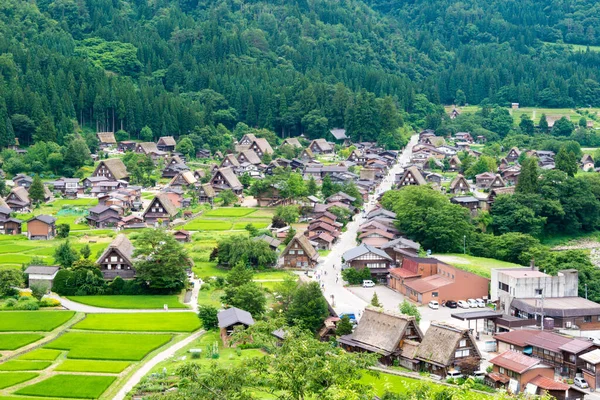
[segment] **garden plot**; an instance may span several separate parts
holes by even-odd
[[[32,332],[39,331],[51,331],[71,319],[75,314],[75,312],[69,311],[3,311],[0,320],[0,332],[7,332],[28,331]]]
[[[0,371],[34,371],[46,369],[48,367],[52,364],[52,362],[46,361],[24,361],[13,360],[0,364]]]
[[[126,361],[109,361],[87,360],[79,360],[67,359],[56,367],[54,371],[79,372],[104,373],[112,373],[116,374],[121,372],[131,365],[131,363]]]
[[[104,308],[123,309],[162,309],[165,304],[171,309],[183,309],[188,308],[180,302],[178,296],[174,295],[99,295],[97,296],[69,296],[67,299],[80,303],[92,306]]]
[[[49,349],[68,351],[67,358],[72,359],[103,360],[134,361],[138,361],[144,358],[147,354],[169,342],[172,338],[172,335],[162,334],[128,334],[98,333],[68,332],[55,340],[44,346],[44,348]]]
[[[45,336],[37,334],[0,334],[0,350],[15,350],[19,348],[42,339]]]
[[[24,372],[2,372],[0,375],[0,389],[2,389],[30,380],[40,375],[38,373]]]
[[[44,380],[29,386],[27,386],[17,391],[16,394],[25,395],[47,397],[59,397],[76,398],[95,399],[101,396],[115,380],[117,377],[107,376],[79,375],[55,375]]]
[[[37,349],[30,352],[23,354],[14,360],[34,360],[53,361],[57,359],[62,352],[58,350],[42,349]]]
[[[148,313],[114,314],[88,314],[85,319],[74,326],[74,329],[89,330],[114,331],[151,332],[192,332],[200,328],[200,322],[195,313],[189,312],[181,312],[179,313]]]

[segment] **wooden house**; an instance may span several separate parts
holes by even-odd
[[[460,174],[454,178],[450,184],[448,192],[452,194],[466,194],[471,192],[470,186],[468,182],[464,176]]]
[[[220,335],[223,342],[226,346],[231,346],[230,339],[234,331],[235,327],[240,326],[244,328],[254,325],[254,321],[250,313],[235,307],[232,307],[221,311],[217,314],[218,324],[220,331]]]
[[[274,152],[271,146],[268,141],[264,138],[256,138],[251,144],[249,150],[251,150],[255,152],[259,158],[263,159],[261,158],[266,154],[273,154]]]
[[[287,145],[292,147],[301,148],[303,147],[298,138],[288,138],[283,141],[281,146]]]
[[[210,183],[212,187],[217,194],[225,190],[232,190],[237,196],[242,195],[243,187],[238,178],[230,167],[226,168],[219,168],[215,173],[211,179]]]
[[[489,192],[487,201],[490,205],[490,207],[492,206],[494,202],[496,197],[500,195],[510,195],[514,194],[515,190],[515,186],[510,186],[512,187],[495,188],[493,189]]]
[[[310,161],[315,159],[316,158],[314,154],[310,148],[307,148],[303,149],[299,156],[300,160],[306,161]]]
[[[415,353],[423,337],[422,333],[414,317],[367,307],[364,312],[356,329],[350,334],[338,338],[341,347],[350,352],[366,352],[378,354],[380,363],[387,365],[397,365],[415,371],[419,366],[419,361],[414,358]]]
[[[27,235],[28,239],[33,240],[49,240],[53,239],[56,235],[56,218],[48,215],[39,215],[34,217],[27,221]]]
[[[227,154],[223,159],[220,164],[219,168],[223,168],[230,167],[234,169],[238,168],[240,167],[240,163],[237,159],[233,154]]]
[[[29,198],[29,194],[26,188],[22,186],[15,186],[10,192],[5,201],[9,208],[13,211],[20,212],[24,212],[28,211],[31,205],[31,202]]]
[[[112,181],[122,180],[127,181],[129,180],[129,175],[127,171],[126,166],[120,158],[113,158],[111,159],[101,160],[97,166],[92,174],[92,177],[104,177]]]
[[[160,137],[158,141],[156,146],[159,151],[167,152],[171,152],[175,151],[176,144],[176,140],[171,136],[162,136],[164,137]]]
[[[198,181],[193,172],[188,170],[189,171],[183,171],[178,174],[169,182],[169,186],[174,187],[188,187],[196,185]]]
[[[13,179],[15,186],[25,187],[27,189],[30,187],[33,181],[33,178],[25,174],[19,173],[14,176]]]
[[[513,163],[517,161],[519,159],[521,152],[517,147],[514,147],[510,149],[506,157],[505,158],[509,163]]]
[[[123,141],[119,142],[117,147],[119,151],[123,152],[134,151],[136,146],[137,142],[129,140],[127,141]]]
[[[189,167],[187,165],[178,163],[176,164],[167,164],[164,168],[162,172],[162,177],[165,178],[173,178],[179,174],[183,172],[189,171]]]
[[[591,155],[587,154],[584,154],[581,159],[580,162],[581,169],[584,171],[588,171],[593,170],[595,166],[594,161]]]
[[[374,280],[385,282],[390,267],[394,260],[384,251],[378,248],[365,244],[361,244],[361,245],[347,251],[342,256],[342,260],[345,266],[353,268],[357,270],[362,270],[364,267],[369,269]]]
[[[109,245],[104,251],[101,256],[97,259],[96,263],[98,264],[103,275],[104,279],[111,280],[118,276],[124,279],[133,279],[136,275],[133,263],[133,258],[134,246],[125,234],[119,234]]]
[[[99,142],[99,148],[101,149],[105,149],[110,148],[116,146],[117,142],[114,135],[114,132],[99,132],[96,134]]]
[[[181,229],[174,232],[173,235],[178,242],[183,242],[181,243],[190,242],[191,240],[191,233],[185,230]]]
[[[508,350],[489,360],[492,365],[492,371],[486,377],[486,381],[490,386],[497,388],[508,389],[508,385],[511,380],[514,382],[511,387],[511,391],[515,394],[525,392],[526,386],[532,381],[536,382],[540,379],[537,377],[550,379],[554,382],[554,368],[545,364],[540,360],[514,350]]]
[[[452,171],[459,171],[462,165],[462,163],[457,155],[453,155],[449,160],[448,162],[449,164],[449,170]]]
[[[300,233],[298,233],[288,244],[281,254],[280,261],[281,259],[281,266],[287,268],[315,268],[319,254],[309,241],[307,237]]]
[[[456,204],[468,209],[472,216],[476,216],[480,209],[480,200],[472,196],[458,196],[450,199],[451,203]],[[485,204],[485,200],[483,203]]]
[[[333,244],[336,239],[336,237],[331,234],[327,232],[320,232],[322,233],[314,232],[310,232],[308,237],[310,242],[314,243],[314,247],[318,250],[331,250]]]
[[[168,224],[179,211],[172,201],[167,193],[158,193],[153,199],[142,215],[146,223],[153,225],[158,224],[162,221],[162,224]]]
[[[203,184],[198,187],[198,202],[201,203],[210,203],[211,205],[214,203],[214,199],[216,196],[215,190],[213,188],[211,184],[207,183],[208,184]]]
[[[468,328],[462,328],[438,322],[432,322],[425,334],[421,343],[416,351],[415,358],[421,361],[421,369],[444,378],[450,370],[456,369],[460,361],[468,357],[473,357],[479,361],[482,358],[474,338]]]
[[[425,179],[422,174],[416,166],[413,166],[406,168],[404,172],[401,176],[397,183],[399,188],[411,185],[426,185],[427,183]]]
[[[88,210],[89,213],[86,217],[89,225],[94,228],[109,228],[118,226],[118,225],[121,220],[121,213],[118,207],[113,206],[111,207],[104,205],[98,205]]]
[[[416,257],[418,254],[420,248],[420,244],[408,239],[404,237],[399,237],[395,239],[388,242],[380,248],[387,253],[393,260],[396,265],[401,265],[403,261],[404,257]]]
[[[22,221],[16,218],[12,218],[11,215],[12,210],[5,205],[0,206],[0,233],[8,235],[20,235],[22,231]]]
[[[335,151],[332,145],[324,139],[320,138],[322,139],[315,139],[309,144],[308,149],[314,154],[331,154]]]
[[[152,142],[143,142],[141,143],[137,143],[135,147],[135,152],[137,153],[144,154],[150,156],[155,155],[160,153],[160,151],[157,146],[156,143]]]
[[[257,153],[252,150],[243,150],[238,154],[237,159],[240,165],[244,163],[249,163],[253,165],[256,165],[261,164],[261,160]]]

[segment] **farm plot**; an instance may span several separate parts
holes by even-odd
[[[3,311],[0,320],[0,332],[27,331],[31,332],[40,331],[51,331],[68,321],[74,316],[75,312],[69,311]]]
[[[0,350],[15,350],[19,348],[39,340],[44,337],[43,335],[35,334],[0,334]]]
[[[110,373],[120,373],[132,364],[126,361],[109,361],[87,360],[71,360],[69,359],[58,365],[55,371],[75,372]]]
[[[152,332],[192,332],[196,330],[200,327],[200,323],[195,313],[182,312],[180,313],[143,313],[121,314],[88,314],[85,319],[74,326],[75,329],[88,330],[117,331]]]
[[[78,398],[95,399],[101,396],[111,384],[115,381],[116,377],[108,376],[78,375],[55,375],[42,381],[18,390],[15,394],[48,397],[57,397]]]
[[[58,350],[42,349],[37,349],[19,356],[16,360],[34,360],[53,361],[57,359],[62,352]]]
[[[208,211],[202,215],[209,217],[223,217],[227,218],[232,217],[243,217],[253,213],[257,210],[253,208],[236,207],[234,208],[220,208]]]
[[[33,371],[46,369],[48,367],[52,364],[52,362],[46,361],[23,361],[11,360],[0,365],[0,371]]]
[[[67,358],[74,359],[102,360],[138,361],[142,359],[150,352],[162,346],[171,340],[172,336],[165,334],[124,334],[100,333],[68,332],[58,338],[54,341],[44,346],[44,348],[58,350],[65,350],[69,351]]]
[[[0,373],[0,390],[35,378],[40,375],[36,373],[25,372],[10,372],[6,373]]]
[[[119,309],[162,309],[165,303],[171,309],[183,309],[188,307],[180,303],[178,296],[174,295],[105,295],[107,296],[100,295],[96,296],[69,296],[68,299],[80,303],[97,307]]]

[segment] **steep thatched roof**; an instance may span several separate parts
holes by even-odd
[[[213,198],[216,196],[214,189],[211,184],[207,183],[202,185],[202,188],[206,197]]]
[[[126,166],[120,158],[110,158],[112,159],[101,160],[98,169],[103,163],[110,172],[111,172],[112,176],[117,180],[126,179],[129,175]]]
[[[227,168],[222,168],[218,169],[214,176],[212,178],[210,184],[214,184],[215,177],[219,174],[221,175],[231,189],[236,190],[242,189],[243,187],[238,178],[230,167],[225,167]]]
[[[16,186],[18,187],[14,187],[11,191],[11,193],[13,193],[22,201],[26,203],[30,202],[28,190],[21,186]]]
[[[283,141],[282,146],[285,145],[289,145],[293,147],[296,147],[301,148],[302,146],[298,139],[299,138],[288,138]]]
[[[171,201],[167,193],[158,193],[151,202],[146,210],[144,211],[143,215],[144,219],[146,215],[151,209],[155,203],[155,202],[159,202],[167,214],[171,217],[175,216],[178,212],[177,208]]]
[[[220,167],[229,166],[239,167],[241,165],[240,164],[236,157],[232,154],[227,154],[223,159],[220,165]],[[228,162],[228,165],[225,165],[226,162]]]
[[[123,258],[129,265],[133,264],[133,255],[134,247],[129,239],[123,234],[119,234],[109,245],[98,259],[96,263],[100,263],[104,259],[110,254],[111,250],[116,250]]]
[[[249,162],[250,164],[257,165],[261,163],[261,159],[260,158],[256,152],[252,150],[243,150],[245,151],[241,151],[237,158],[238,162]]]
[[[432,323],[426,333],[416,353],[415,358],[436,365],[444,367],[448,366],[454,357],[454,353],[461,339],[470,337],[472,343],[475,343],[475,340],[466,328],[461,328],[446,324],[438,323]],[[480,355],[476,345],[473,352],[478,353],[472,355]]]
[[[159,138],[158,143],[159,145],[170,146],[176,146],[176,140],[171,136],[164,136]]]
[[[97,135],[99,141],[103,144],[116,144],[116,140],[113,132],[98,132]]]
[[[145,142],[143,143],[138,143],[138,147],[142,147],[141,148],[144,154],[154,153],[158,153],[159,151],[155,142]]]
[[[311,245],[307,237],[301,233],[297,233],[294,237],[288,244],[282,253],[283,254],[287,254],[291,247],[296,243],[303,249],[305,253],[310,259],[315,260],[319,257],[317,250]]]
[[[454,190],[459,183],[463,182],[464,188],[469,191],[470,191],[470,186],[468,182],[465,177],[461,174],[459,174],[453,179],[450,185],[450,190]]]
[[[255,138],[254,143],[263,153],[264,154],[273,154],[273,149],[269,143],[265,138]]]

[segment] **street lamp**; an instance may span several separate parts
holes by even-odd
[[[466,235],[464,235],[463,238],[463,254],[466,254]]]

